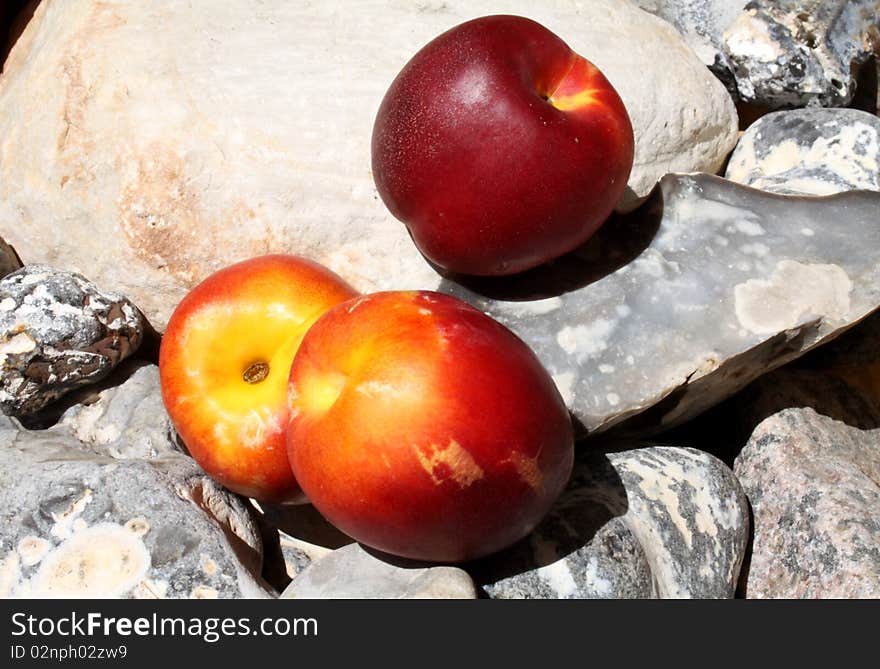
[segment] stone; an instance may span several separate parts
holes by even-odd
[[[4,414],[20,416],[34,413],[74,389],[106,377],[116,365],[138,349],[146,327],[144,318],[131,301],[119,294],[100,290],[81,275],[41,265],[29,265],[0,279],[0,407]]]
[[[726,169],[725,177],[739,183],[771,192],[786,194],[825,195],[857,189],[880,191],[880,117],[860,110],[810,108],[769,113],[759,119],[747,129],[737,144]]]
[[[282,595],[282,599],[476,599],[476,591],[472,580],[464,570],[449,566],[427,566],[423,563],[399,559],[365,550],[360,544],[351,544],[335,550],[306,568],[294,578]]]
[[[770,109],[807,106],[844,107],[851,102],[856,91],[859,69],[872,58],[876,48],[880,26],[880,4],[875,0],[753,0],[723,34],[724,51],[732,67],[739,99]]]
[[[254,512],[245,500],[225,490],[208,477],[191,458],[180,451],[163,425],[164,418],[156,403],[147,399],[146,386],[158,397],[157,375],[154,368],[140,368],[124,384],[99,396],[94,414],[87,413],[90,407],[78,405],[69,410],[60,423],[46,430],[26,430],[10,418],[0,416],[0,597],[181,598],[271,597],[275,595],[260,578],[263,546]]]
[[[725,31],[739,16],[748,3],[748,0],[636,0],[639,7],[667,21],[675,27],[702,62],[711,69],[716,76],[726,83],[732,80],[732,67],[724,50],[723,36]]]
[[[607,454],[591,449],[581,451],[568,489],[536,530],[513,548],[486,560],[477,570],[476,580],[492,598],[732,598],[746,550],[749,528],[747,501],[732,471],[716,458],[692,448],[644,446]]]
[[[768,418],[758,426],[735,462],[735,471],[750,501],[754,516],[754,537],[749,566],[745,575],[745,595],[750,598],[880,598],[880,431],[857,429],[819,414],[811,409],[787,409]]]
[[[0,237],[0,278],[4,277],[13,272],[21,268],[23,265],[14,248]]]
[[[178,454],[186,450],[178,444],[176,433],[162,401],[158,367],[152,364],[140,363],[123,383],[103,390],[87,403],[74,404],[61,415],[58,425],[49,429],[70,433],[91,450],[115,458],[134,458],[151,459],[170,454]]]
[[[880,230],[876,223],[880,192],[852,191],[822,198],[768,194],[710,175],[668,175],[662,179],[653,200],[633,214],[612,219],[583,247],[551,264],[519,276],[516,281],[446,279],[440,289],[467,300],[510,328],[531,346],[552,376],[573,415],[587,432],[598,433],[616,426],[620,434],[652,434],[686,421],[745,387],[749,382],[841,333],[880,306]]]
[[[334,549],[329,549],[325,547],[300,540],[290,536],[282,531],[278,531],[280,545],[287,575],[291,580],[302,572],[313,563],[332,553]]]
[[[159,331],[186,291],[210,273],[234,261],[269,252],[295,252],[328,266],[364,292],[386,289],[436,287],[441,279],[415,249],[404,226],[390,215],[377,196],[370,171],[370,141],[375,112],[393,78],[418,49],[440,33],[465,20],[493,12],[523,14],[540,21],[597,64],[619,91],[630,113],[636,133],[636,159],[623,209],[633,208],[667,171],[719,171],[737,138],[737,117],[731,98],[670,25],[622,0],[588,0],[582,3],[468,0],[419,3],[365,1],[340,9],[332,3],[226,1],[223,13],[201,4],[85,1],[74,5],[41,3],[12,51],[0,81],[0,232],[31,262],[61,263],[131,297]]]

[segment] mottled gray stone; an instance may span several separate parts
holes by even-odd
[[[62,426],[43,431],[24,430],[9,418],[0,417],[0,597],[109,597],[160,598],[266,597],[272,595],[258,578],[263,554],[259,532],[247,502],[216,485],[190,457],[175,452],[172,444],[158,449],[158,458],[115,458],[94,452],[96,443],[82,443]],[[124,454],[142,449],[112,448]]]
[[[750,126],[741,138],[729,161],[725,176],[733,181],[771,192],[786,194],[826,195],[856,189],[880,191],[880,118],[867,112],[851,109],[801,109],[775,112],[765,115]]]
[[[876,0],[753,0],[724,33],[724,51],[732,66],[740,99],[769,108],[794,107],[817,105],[829,107],[845,106],[852,100],[857,83],[853,73],[872,56],[880,24],[880,3]]]
[[[595,532],[585,544],[566,554],[572,541],[581,542],[585,539],[570,533],[571,517],[578,521],[579,510],[567,509],[559,514],[555,513],[524,542],[490,560],[489,565],[477,567],[478,579],[485,580],[483,588],[490,597],[496,599],[643,599],[657,597],[646,555],[630,530],[619,517],[594,521]],[[585,505],[582,514],[605,514],[605,508],[593,502]]]
[[[723,33],[739,15],[749,0],[636,0],[636,4],[646,11],[656,15],[672,24],[705,65],[709,66],[714,73],[726,83],[732,81],[732,67],[724,51]]]
[[[735,470],[751,503],[754,516],[754,540],[745,586],[746,596],[750,598],[880,598],[880,431],[860,430],[816,413],[811,409],[788,409],[768,418],[757,427],[747,445],[735,461]]]
[[[746,386],[750,381],[840,333],[880,305],[880,228],[877,224],[880,192],[854,191],[826,197],[783,196],[761,192],[714,176],[670,174],[662,179],[652,201],[632,216],[611,218],[585,246],[549,265],[506,280],[465,280],[449,277],[440,290],[462,297],[509,327],[531,346],[553,377],[571,412],[589,431],[599,432],[627,420],[625,429],[632,433],[654,432],[692,417]]]
[[[88,403],[74,404],[63,413],[57,426],[49,429],[66,431],[96,452],[116,458],[138,458],[151,459],[170,453],[182,452],[176,440],[176,433],[162,401],[158,367],[151,364],[141,364],[123,383],[102,390]]]
[[[292,579],[302,572],[313,563],[334,551],[325,547],[300,540],[290,536],[284,532],[279,530],[279,543],[288,577]]]
[[[654,446],[605,454],[595,451],[581,452],[569,488],[537,529],[524,541],[476,566],[476,577],[489,595],[495,598],[730,598],[734,593],[748,538],[748,516],[746,500],[732,472],[718,459],[694,449]]]
[[[350,544],[331,552],[299,573],[281,595],[281,599],[472,599],[476,597],[476,592],[472,579],[461,568],[445,566],[427,567],[423,564],[375,554],[367,551],[358,544]]]
[[[128,299],[115,293],[101,291],[81,275],[41,265],[29,265],[0,279],[0,408],[5,414],[20,416],[34,413],[75,388],[106,377],[118,363],[136,351],[143,337],[146,323],[141,313]]]

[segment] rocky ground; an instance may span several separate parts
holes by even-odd
[[[351,12],[281,3],[230,2],[222,15],[171,3],[41,3],[8,54],[0,80],[0,409],[0,596],[495,598],[864,598],[880,596],[880,314],[880,142],[876,58],[880,2],[866,0],[782,1],[652,0],[525,3],[361,3]],[[270,251],[301,253],[326,264],[363,291],[416,286],[460,296],[511,328],[533,348],[555,380],[580,431],[575,472],[566,491],[541,525],[521,543],[480,561],[454,566],[411,563],[363,548],[325,522],[312,508],[261,505],[220,488],[189,458],[169,422],[159,390],[156,348],[168,315],[193,282],[231,261]],[[618,212],[581,249],[513,280],[469,280],[436,274],[376,197],[368,167],[372,113],[399,65],[435,34],[488,8],[529,15],[553,29],[606,73],[630,110],[636,135],[636,165]],[[303,93],[320,82],[321,105]]]

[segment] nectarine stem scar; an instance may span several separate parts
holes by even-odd
[[[255,384],[261,382],[269,375],[270,368],[267,362],[258,361],[253,363],[243,372],[242,377],[245,382],[251,384]]]

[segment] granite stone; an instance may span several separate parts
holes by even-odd
[[[745,581],[745,593],[748,598],[833,598],[837,599],[880,598],[880,430],[861,430],[804,408],[783,410],[760,423],[735,463],[735,471],[750,501],[754,515],[754,539]]]

